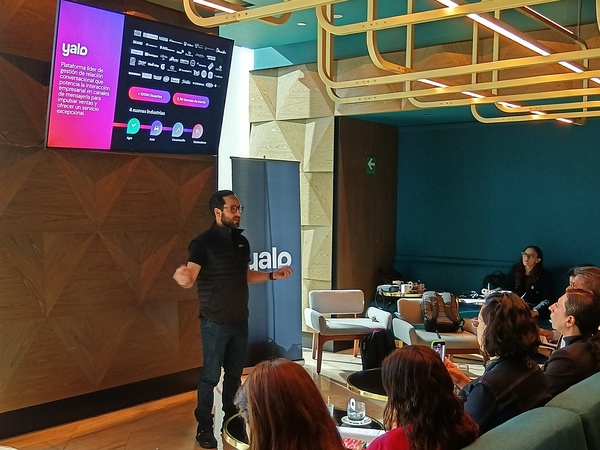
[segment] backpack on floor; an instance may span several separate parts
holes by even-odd
[[[378,329],[363,337],[360,342],[360,348],[363,370],[381,367],[383,359],[389,354],[396,349],[394,337],[390,329]]]
[[[421,306],[424,322],[424,327],[426,331],[434,332],[453,333],[463,329],[462,328],[464,321],[460,316],[458,308],[458,303],[456,297],[452,294],[448,292],[443,292],[439,293],[434,291],[425,291],[422,297]]]

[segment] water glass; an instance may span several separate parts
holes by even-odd
[[[350,421],[359,422],[364,420],[366,416],[366,407],[364,402],[357,401],[353,398],[351,398],[348,403],[347,410],[347,416]]]

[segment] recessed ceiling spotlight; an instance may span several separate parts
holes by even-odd
[[[307,25],[306,22],[297,22],[297,25],[303,27]]]

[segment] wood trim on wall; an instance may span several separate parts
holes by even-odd
[[[378,270],[392,266],[395,253],[397,179],[398,156],[397,147],[397,129],[390,126],[345,118],[336,118],[336,134],[334,156],[334,243],[333,258],[334,288],[339,289],[359,288],[364,291],[366,305],[373,299],[378,280]],[[367,157],[376,157],[375,173],[367,173]]]

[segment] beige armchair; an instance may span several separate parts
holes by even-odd
[[[324,343],[331,340],[354,340],[354,357],[358,355],[359,340],[364,336],[378,329],[391,328],[392,315],[388,312],[370,306],[364,316],[364,293],[360,290],[314,290],[309,292],[309,307],[304,310],[305,324],[313,330],[312,349],[312,358],[317,360],[317,374],[321,371],[322,356]]]
[[[433,340],[439,339],[436,333],[425,331],[423,323],[423,318],[421,310],[421,299],[402,298],[397,301],[398,313],[399,317],[395,317],[392,321],[392,330],[395,338],[408,345],[418,345],[429,346]],[[480,350],[475,331],[470,319],[465,319],[463,330],[455,333],[440,333],[441,338],[446,341],[446,354],[479,354]]]

